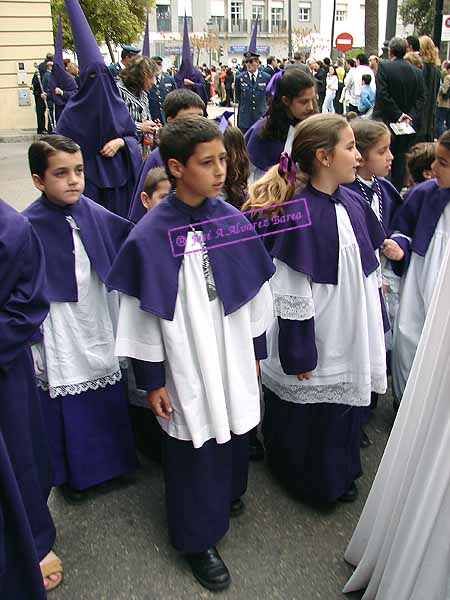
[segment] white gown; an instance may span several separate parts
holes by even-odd
[[[450,312],[448,306],[450,295],[450,249],[447,244],[447,251],[426,318],[416,355],[396,420],[382,460],[361,517],[345,554],[345,560],[358,567],[344,588],[345,593],[366,589],[363,600],[442,600],[449,598],[448,587],[450,560],[450,404],[449,398],[450,378]]]
[[[225,316],[220,298],[209,301],[202,265],[202,251],[185,254],[178,274],[178,293],[173,321],[165,320],[140,309],[138,299],[124,295],[121,301],[115,354],[152,362],[165,362],[167,391],[174,411],[170,420],[159,419],[161,427],[171,436],[181,440],[192,440],[194,447],[199,448],[209,439],[216,439],[217,443],[227,443],[231,438],[231,433],[244,434],[256,426],[260,420],[259,388],[256,373],[253,339],[263,334],[273,319],[272,299],[269,284],[265,283],[253,299],[231,314]],[[186,247],[193,249],[195,242],[189,231]]]
[[[432,296],[435,289],[441,266],[445,257],[450,236],[450,205],[446,206],[439,220],[424,258],[412,251],[410,263],[400,289],[400,303],[394,330],[392,362],[392,372],[394,392],[399,401],[402,397],[412,365]]]

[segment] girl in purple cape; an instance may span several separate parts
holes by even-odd
[[[257,121],[245,135],[248,153],[251,166],[251,172],[249,183],[257,181],[269,168],[278,163],[281,154],[284,150],[289,153],[291,149],[295,126],[309,116],[317,112],[316,108],[314,80],[309,74],[298,68],[292,67],[285,71],[280,71],[274,75],[267,88],[268,100],[268,109],[266,115]]]
[[[433,294],[450,237],[450,132],[446,132],[439,138],[436,150],[436,157],[431,166],[436,178],[419,184],[409,192],[404,204],[398,212],[394,220],[392,237],[401,247],[400,251],[384,253],[394,261],[394,267],[399,274],[403,273],[400,291],[400,303],[394,330],[392,365],[393,388],[397,403],[401,400],[412,365]]]
[[[371,392],[385,393],[386,387],[386,366],[383,324],[378,291],[376,249],[382,245],[385,236],[381,225],[368,204],[341,185],[353,182],[360,157],[352,131],[344,118],[336,115],[315,115],[297,126],[291,155],[274,167],[249,190],[250,198],[249,207],[260,210],[276,224],[281,213],[289,216],[300,210],[304,203],[287,205],[274,209],[273,205],[295,199],[306,200],[311,226],[283,231],[283,226],[275,224],[270,249],[277,270],[271,282],[276,318],[268,332],[268,358],[261,363],[265,405],[263,432],[267,458],[271,469],[285,486],[302,496],[316,502],[354,501],[358,495],[355,480],[361,475],[360,446],[361,407],[370,405]]]

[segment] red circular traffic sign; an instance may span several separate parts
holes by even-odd
[[[343,52],[345,52],[349,50],[353,47],[353,37],[351,34],[347,33],[340,33],[336,38],[335,45],[337,49]]]

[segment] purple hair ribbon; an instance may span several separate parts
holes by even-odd
[[[274,97],[277,91],[279,78],[280,79],[281,78],[284,72],[283,70],[278,70],[272,77],[269,82],[269,83],[266,88],[266,95],[268,96],[270,95]]]
[[[283,152],[280,156],[278,171],[279,175],[283,177],[287,176],[287,180],[290,184],[295,185],[296,181],[297,171],[297,166],[290,156],[287,152]]]

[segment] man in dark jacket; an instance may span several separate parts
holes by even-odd
[[[420,70],[404,60],[407,48],[406,40],[395,37],[389,42],[389,60],[380,62],[377,73],[376,82],[376,97],[373,118],[384,121],[388,126],[392,123],[406,123],[412,125],[415,131],[419,131],[423,111],[426,99],[426,93],[422,75]],[[391,178],[392,182],[400,192],[404,184],[406,164],[405,155],[415,141],[415,134],[403,135],[397,135],[391,131],[392,135],[391,151],[394,156],[392,165]]]

